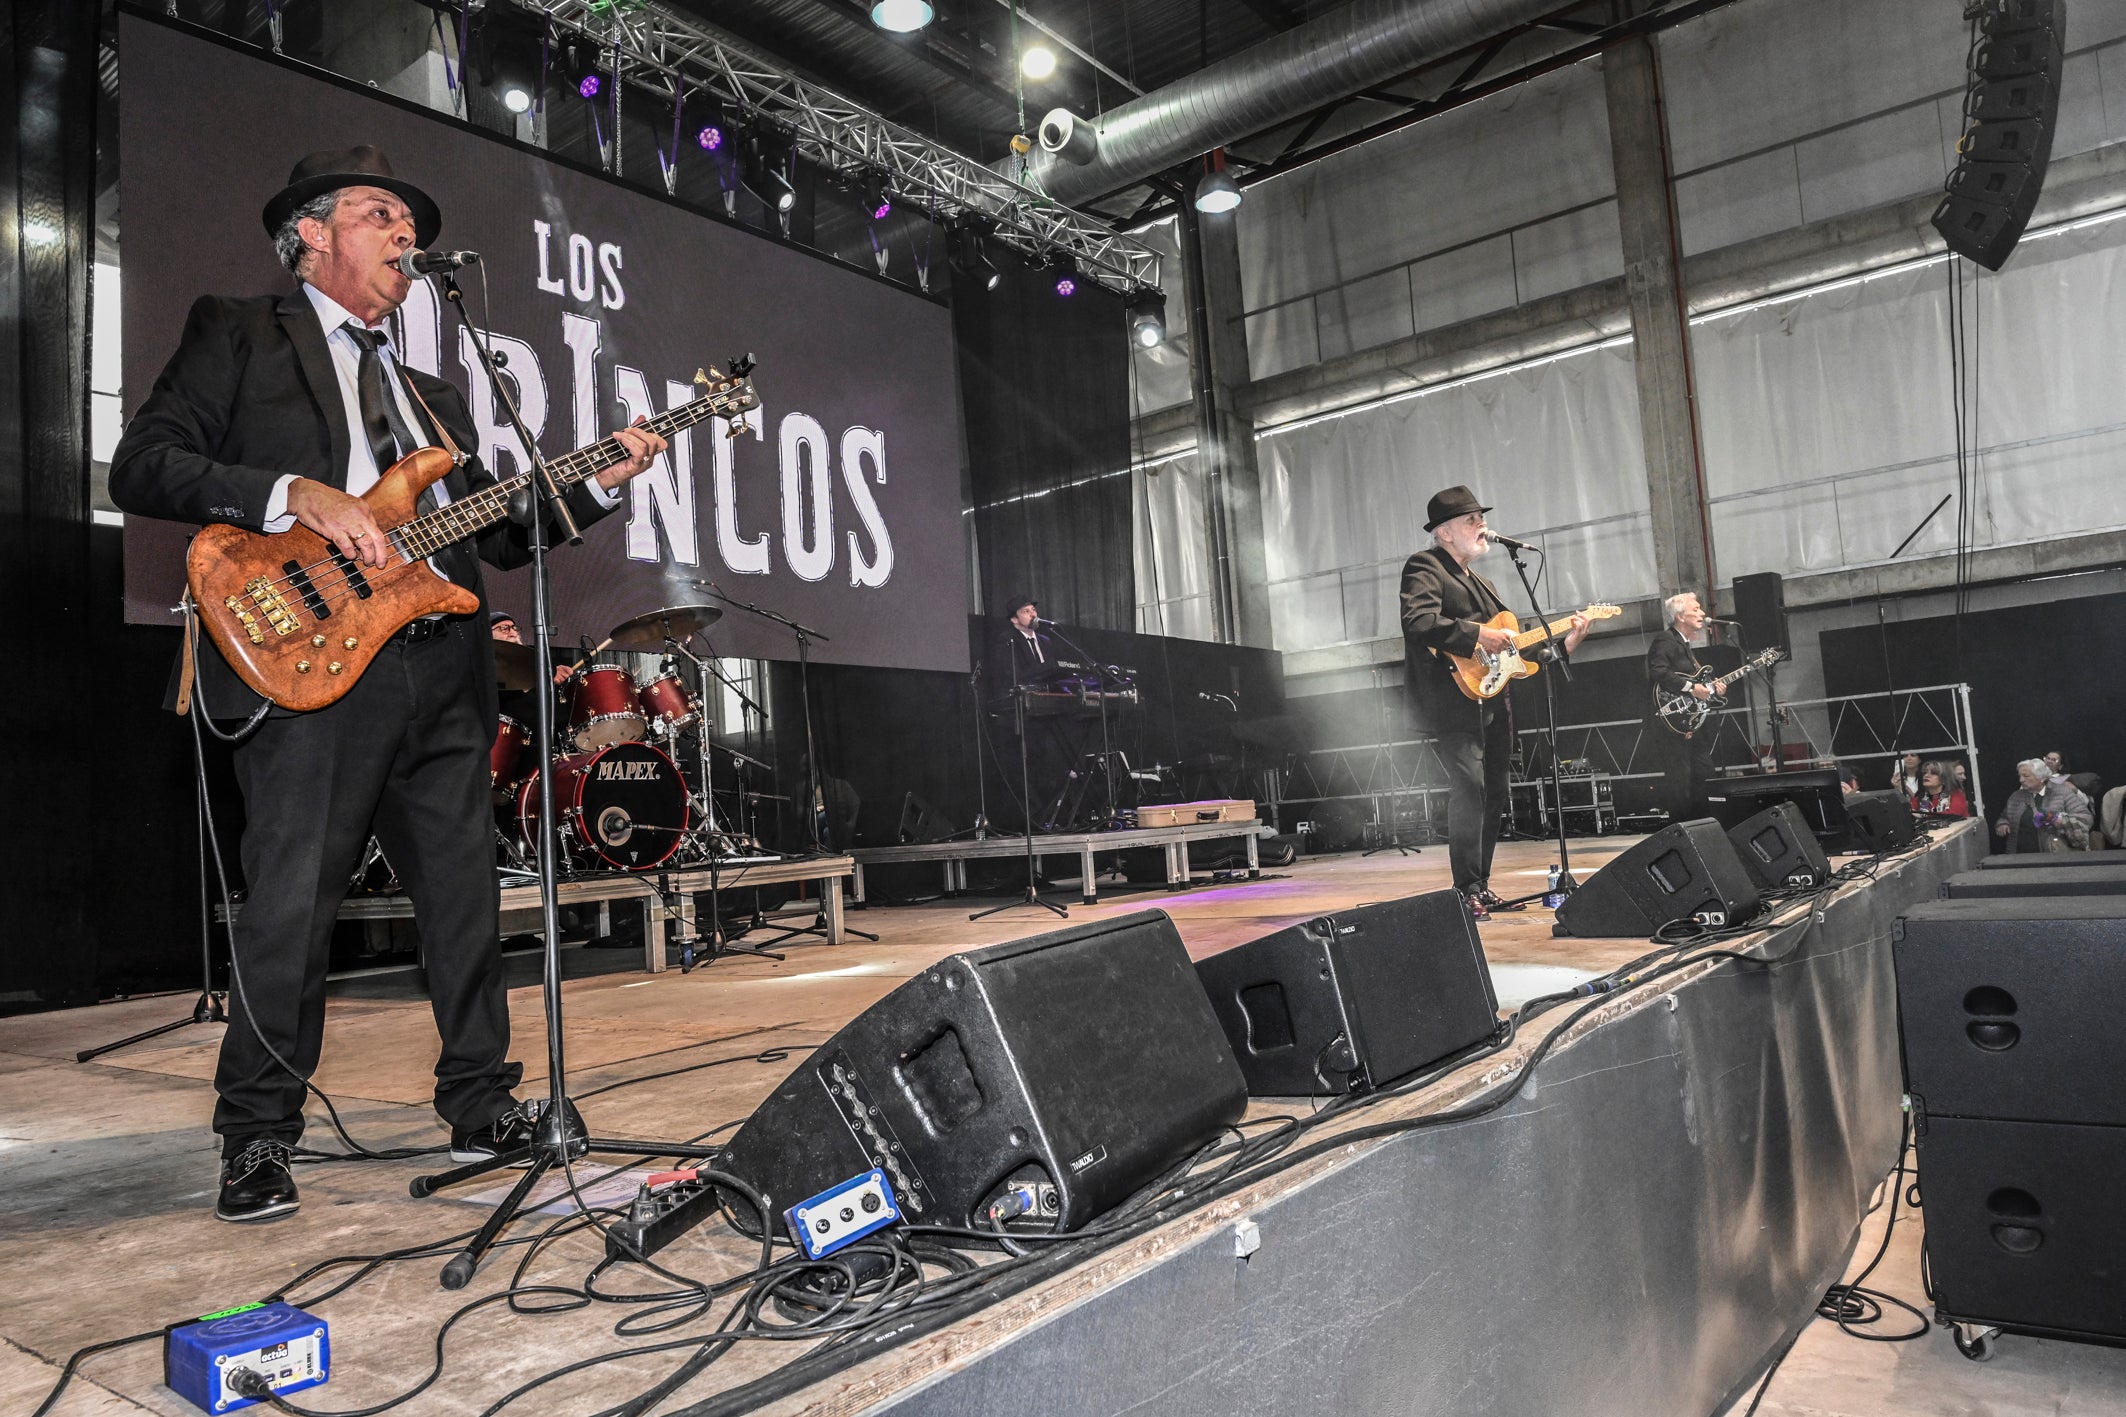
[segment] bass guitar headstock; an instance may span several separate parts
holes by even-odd
[[[730,373],[721,372],[713,365],[697,370],[693,382],[703,390],[703,397],[713,402],[709,413],[727,419],[726,436],[734,438],[751,431],[746,415],[760,404],[749,377],[755,364],[749,352],[732,361]]]

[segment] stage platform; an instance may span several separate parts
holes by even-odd
[[[820,889],[816,904],[771,918],[786,924],[801,915],[822,919],[827,944],[844,942],[844,914],[839,883],[858,869],[848,855],[781,859],[734,858],[709,866],[638,872],[597,872],[558,881],[555,895],[560,906],[599,905],[599,936],[610,933],[609,908],[617,902],[639,910],[645,971],[662,972],[668,964],[668,926],[674,926],[679,939],[695,939],[698,901],[712,892],[743,890],[778,884],[813,884]],[[543,910],[536,883],[505,885],[500,894],[503,935],[543,935]],[[378,925],[415,918],[409,898],[395,894],[350,896],[339,908],[337,919]],[[213,913],[219,922],[230,913],[218,905]]]
[[[1034,859],[1075,858],[1079,872],[1081,904],[1098,903],[1096,856],[1123,850],[1155,847],[1163,851],[1168,885],[1185,885],[1190,880],[1189,843],[1208,840],[1243,839],[1249,878],[1259,877],[1258,839],[1265,829],[1258,819],[1232,822],[1208,823],[1097,832],[1044,833],[1033,836]],[[902,863],[935,862],[942,864],[944,895],[956,896],[968,890],[966,864],[969,860],[1023,857],[1028,849],[1025,836],[990,836],[982,839],[854,849],[851,854],[855,861],[854,898],[859,904],[866,903],[865,867]]]
[[[1563,1037],[1510,1105],[1480,1122],[1352,1139],[1197,1210],[1175,1215],[949,1323],[833,1356],[790,1343],[741,1343],[657,1409],[772,1412],[1337,1413],[1713,1413],[1800,1324],[1850,1253],[1869,1194],[1897,1151],[1899,1093],[1887,928],[1899,910],[1985,851],[1976,827],[1962,827],[1746,941],[1778,963],[1705,962],[1604,1002]],[[265,1296],[323,1259],[435,1243],[472,1227],[507,1184],[416,1202],[405,1191],[423,1160],[303,1166],[303,1209],[283,1222],[240,1228],[212,1220],[217,1151],[207,1128],[218,1026],[192,1027],[80,1067],[74,1051],[184,1014],[181,994],[1,1020],[0,1227],[17,1281],[0,1294],[0,1411],[32,1408],[73,1350]],[[1050,929],[1047,913],[1025,909],[969,923],[963,903],[872,909],[880,942],[793,947],[786,962],[729,958],[687,974],[616,973],[565,984],[571,1089],[599,1134],[685,1138],[740,1120],[816,1045],[898,983],[957,950]],[[344,1410],[399,1394],[428,1369],[439,1324],[468,1302],[498,1296],[525,1262],[524,1284],[579,1286],[603,1248],[581,1230],[538,1251],[500,1250],[458,1294],[437,1287],[438,1255],[394,1263],[317,1308],[332,1323],[335,1379],[299,1402]],[[1198,957],[1327,910],[1443,886],[1445,853],[1306,858],[1284,877],[1071,909],[1072,923],[1159,905]],[[427,1104],[436,1039],[423,1001],[333,998],[319,1082],[366,1146],[432,1146],[445,1139]],[[620,1305],[531,1315],[490,1302],[452,1330],[444,1378],[403,1410],[468,1415],[559,1365],[656,1341],[615,1334]],[[1548,914],[1530,910],[1482,929],[1502,1006],[1611,970],[1647,951],[1646,941],[1553,938]],[[191,1412],[162,1382],[155,1344],[91,1357],[59,1413]],[[1344,1128],[1418,1119],[1503,1086],[1570,1009],[1540,1016],[1508,1053],[1343,1118]],[[684,1355],[637,1356],[545,1385],[503,1412],[595,1412],[658,1380]],[[710,1280],[751,1264],[749,1247],[710,1225],[659,1256],[679,1273]],[[538,990],[511,993],[516,1049],[534,1093],[544,1077]],[[1502,846],[1495,882],[1540,882],[1548,856],[1540,842]],[[2126,1398],[2126,1357],[2080,1371],[2079,1398]],[[1574,851],[1585,874],[1631,843],[1612,837]],[[642,1292],[662,1282],[621,1267],[600,1288]],[[1941,1411],[1895,1393],[1865,1410],[1885,1414]],[[1235,1257],[1239,1221],[1259,1229],[1260,1249]],[[310,1142],[336,1145],[316,1112]]]

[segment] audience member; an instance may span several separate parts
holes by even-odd
[[[1861,790],[1857,769],[1847,764],[1839,764],[1837,768],[1841,788],[1843,796],[1852,796]]]
[[[2066,779],[2056,775],[2045,759],[2035,758],[2017,764],[2020,787],[2008,797],[2005,808],[1995,824],[1995,835],[2005,841],[2009,852],[2087,850],[2093,813],[2087,798]]]
[[[1917,753],[1906,752],[1893,759],[1889,787],[1909,799],[1916,796],[1921,789],[1920,778],[1923,763]]]
[[[1910,798],[1910,806],[1915,813],[1963,818],[1970,815],[1968,800],[1965,793],[1955,785],[1951,769],[1941,761],[1928,761],[1919,772],[1919,790]]]

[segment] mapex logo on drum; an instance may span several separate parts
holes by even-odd
[[[623,781],[658,780],[661,776],[660,768],[664,765],[659,760],[634,760],[612,761],[608,760],[597,763],[595,779],[599,781]]]

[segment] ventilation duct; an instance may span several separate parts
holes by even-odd
[[[1562,0],[1353,0],[1340,8],[1112,110],[1096,120],[1097,152],[1081,166],[1073,154],[1040,150],[1030,159],[1029,183],[1063,205],[1074,206],[1131,185],[1178,162],[1267,129],[1555,12]]]

